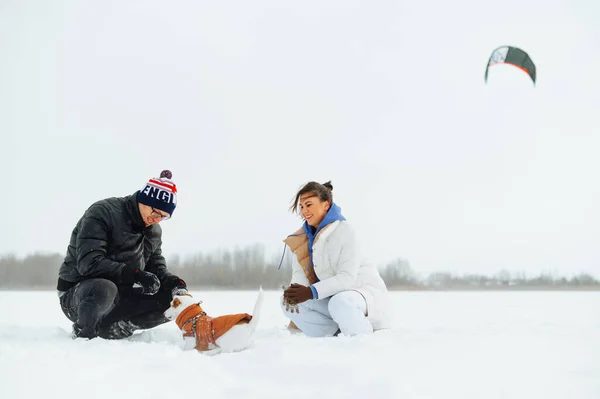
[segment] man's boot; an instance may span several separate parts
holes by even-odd
[[[128,320],[121,320],[106,326],[100,326],[98,333],[99,336],[105,339],[109,339],[114,340],[127,338],[132,336],[135,331],[138,327]]]

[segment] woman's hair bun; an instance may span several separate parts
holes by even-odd
[[[326,181],[328,182],[321,184],[330,190],[331,191],[333,190],[333,186],[331,182],[332,181]]]

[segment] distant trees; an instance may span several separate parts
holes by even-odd
[[[48,288],[51,286],[55,287],[58,274],[58,269],[63,260],[63,256],[55,253],[51,254],[36,253],[23,259],[19,259],[11,255],[0,257],[0,288]]]
[[[402,287],[419,287],[421,284],[417,276],[406,259],[400,258],[396,258],[396,259],[388,263],[381,272],[382,277],[390,289]]]
[[[200,253],[183,261],[172,259],[168,259],[169,270],[185,279],[189,286],[194,286],[235,289],[254,289],[261,286],[266,289],[274,289],[290,281],[290,271],[282,269],[278,272],[277,268],[279,259],[268,259],[265,254],[264,247],[259,244],[231,250],[222,250],[206,254]]]
[[[213,289],[255,289],[261,285],[265,289],[277,289],[283,284],[289,284],[291,272],[290,261],[293,254],[287,251],[280,270],[277,269],[281,259],[281,254],[272,256],[265,253],[264,246],[258,244],[249,246],[197,254],[184,259],[177,255],[166,260],[171,271],[185,279],[189,286],[197,288]],[[554,276],[549,273],[542,273],[538,276],[527,278],[524,273],[512,273],[507,270],[502,270],[492,276],[473,274],[458,275],[447,272],[437,272],[424,276],[419,276],[412,268],[408,260],[398,257],[380,268],[382,277],[391,290],[398,289],[528,289],[600,289],[600,282],[590,275],[583,273],[568,278],[564,276]],[[63,256],[59,254],[35,253],[24,258],[7,255],[0,257],[0,289],[54,289],[56,285],[58,270],[63,260]]]
[[[246,247],[198,254],[183,260],[178,256],[167,259],[167,264],[170,271],[184,279],[189,286],[226,289],[255,289],[262,285],[263,289],[273,289],[289,283],[291,272],[289,268],[282,267],[278,273],[279,259],[268,259],[265,254],[264,247],[259,244]],[[59,268],[65,258],[59,254],[41,254],[37,253],[21,259],[11,255],[0,256],[0,289],[12,288],[17,289],[25,288],[30,289],[50,289],[56,287]]]

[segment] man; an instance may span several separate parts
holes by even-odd
[[[168,321],[162,314],[169,306],[173,296],[187,293],[186,282],[168,272],[161,248],[162,230],[158,223],[171,217],[175,209],[177,190],[170,171],[166,170],[157,178],[150,179],[143,189],[127,197],[105,199],[92,204],[85,212],[73,230],[65,259],[59,270],[58,291],[62,310],[73,323],[73,338],[94,338],[98,336],[107,339],[119,339],[131,336],[135,330],[152,328]]]

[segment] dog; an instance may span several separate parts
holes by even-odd
[[[260,287],[258,297],[255,303],[252,315],[245,313],[225,315],[214,318],[207,315],[197,301],[189,294],[174,297],[169,308],[163,313],[168,320],[174,320],[182,332],[184,341],[184,350],[194,349],[207,354],[228,353],[241,351],[251,346],[254,340],[254,333],[259,320],[263,299],[263,291]]]

